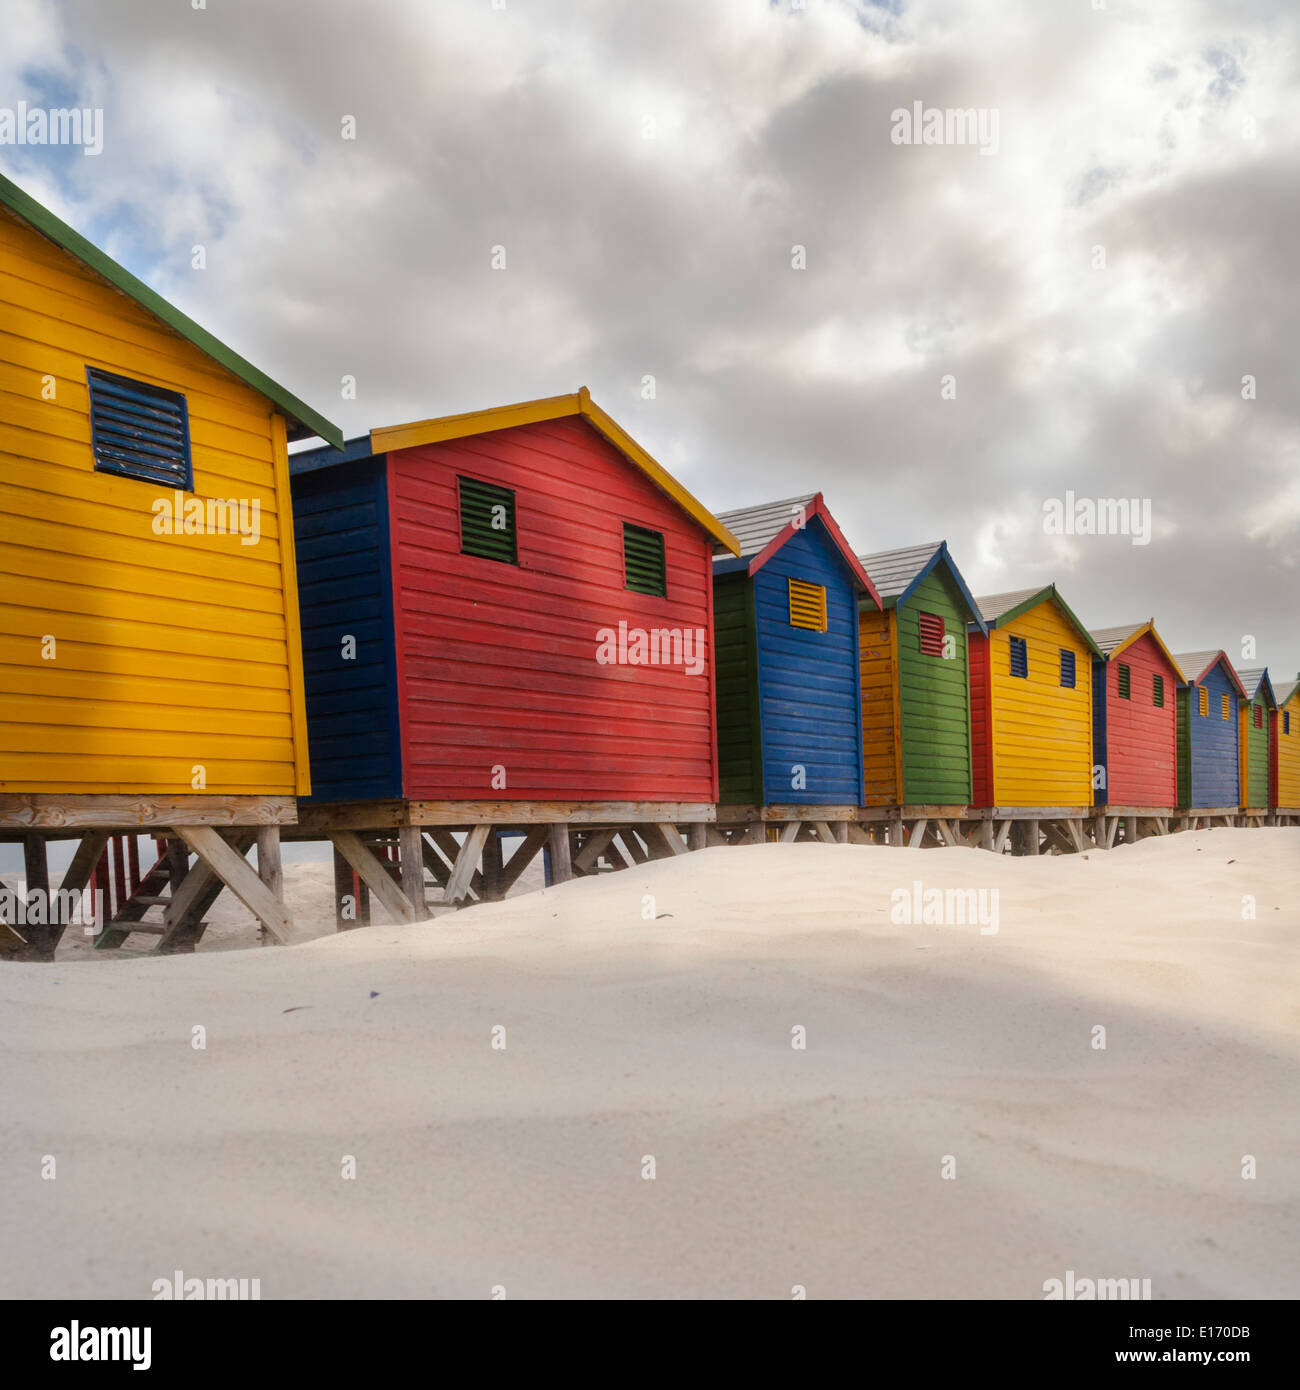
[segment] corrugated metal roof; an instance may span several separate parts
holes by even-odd
[[[716,518],[735,536],[740,545],[742,558],[749,558],[759,553],[794,519],[796,508],[811,506],[816,493],[716,514]],[[725,557],[726,552],[715,546],[715,557]]]
[[[1147,625],[1150,620],[1143,620],[1134,623],[1098,629],[1089,629],[1089,634],[1102,652],[1108,656],[1117,647],[1123,644],[1136,632]]]
[[[1017,607],[1050,586],[1043,586],[989,596],[978,597],[976,601],[986,623],[994,621],[1003,614]]]
[[[1250,698],[1254,699],[1258,692],[1263,679],[1268,672],[1268,668],[1264,666],[1247,668],[1238,668],[1237,673]]]
[[[858,557],[883,599],[896,598],[904,592],[941,547],[942,541],[936,541]]]
[[[1173,657],[1189,682],[1196,681],[1202,674],[1221,654],[1220,650],[1213,649],[1186,653],[1176,653]]]

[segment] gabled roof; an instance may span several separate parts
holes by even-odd
[[[1267,697],[1267,703],[1276,708],[1278,703],[1267,667],[1240,668],[1237,672],[1249,700],[1256,700],[1263,692]]]
[[[575,416],[582,417],[719,543],[733,554],[740,554],[738,541],[722,523],[591,400],[588,388],[582,385],[576,393],[372,430],[370,436],[370,451],[377,454],[456,439],[522,425]]]
[[[1185,677],[1177,662],[1155,629],[1153,618],[1142,622],[1132,623],[1107,628],[1090,630],[1090,636],[1107,661],[1115,658],[1143,636],[1149,634],[1172,667],[1180,681],[1185,681]]]
[[[981,597],[976,601],[989,630],[1004,626],[1043,602],[1054,601],[1075,628],[1093,654],[1099,657],[1104,656],[1090,634],[1066,603],[1053,583],[1039,589],[1028,589]]]
[[[1288,703],[1300,693],[1300,673],[1294,681],[1284,682],[1282,686],[1278,688],[1277,701],[1279,709]]]
[[[336,447],[343,445],[341,431],[181,312],[4,176],[0,174],[0,204],[136,302],[185,339],[273,403],[287,419],[289,439],[318,436]]]
[[[986,628],[979,608],[949,552],[945,541],[937,541],[858,557],[880,591],[883,608],[890,608],[905,604],[928,575],[941,563],[946,566],[967,605],[970,620],[984,633]]]
[[[820,493],[722,513],[719,518],[739,541],[741,565],[715,553],[715,571],[720,573],[744,567],[749,576],[753,576],[799,531],[815,518],[820,520],[857,586],[880,608],[881,600],[874,584],[842,534]]]
[[[734,535],[740,546],[739,555],[746,559],[755,556],[767,547],[789,524],[798,511],[808,512],[818,494],[814,493],[719,513],[719,518]]]
[[[1208,650],[1178,654],[1174,659],[1185,674],[1184,684],[1199,684],[1213,667],[1221,662],[1226,669],[1231,681],[1243,698],[1248,698],[1237,672],[1223,650]]]

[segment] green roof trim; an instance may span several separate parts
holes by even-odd
[[[1073,624],[1091,652],[1098,658],[1105,660],[1104,655],[1087,630],[1061,596],[1054,583],[1044,587],[1015,607],[986,622],[989,628],[999,627],[1029,611],[1041,603],[1050,599],[1055,601]]]
[[[295,439],[317,436],[337,448],[343,447],[343,432],[214,337],[0,173],[0,204],[108,281],[241,380],[275,404],[288,419],[288,438]]]

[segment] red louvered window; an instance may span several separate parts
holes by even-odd
[[[1253,709],[1253,722],[1255,728],[1262,728],[1262,715],[1263,711],[1261,705],[1255,705]]]
[[[945,633],[945,621],[943,616],[922,612],[918,616],[919,620],[920,650],[922,654],[941,657],[943,653]]]

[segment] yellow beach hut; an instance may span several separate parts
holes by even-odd
[[[1080,813],[1091,807],[1093,778],[1091,661],[1102,654],[1052,583],[1044,587],[979,598],[976,602],[988,630],[986,636],[972,623],[968,629],[975,804],[979,806]]]
[[[193,850],[205,867],[198,879],[229,883],[278,935],[288,924],[242,856],[258,830],[295,819],[295,796],[310,789],[286,441],[313,436],[341,445],[339,430],[209,334],[8,180],[0,176],[0,511],[6,538],[0,553],[0,837],[24,842],[29,892],[42,886],[47,836],[79,834],[83,840],[64,887],[83,888],[113,833],[173,834],[171,874],[151,871],[154,890],[169,879],[179,895],[180,862]],[[47,957],[59,939],[57,926],[39,924],[24,936],[29,957]],[[188,898],[171,906],[174,919],[204,896],[193,884]],[[258,859],[275,860],[268,830]]]

